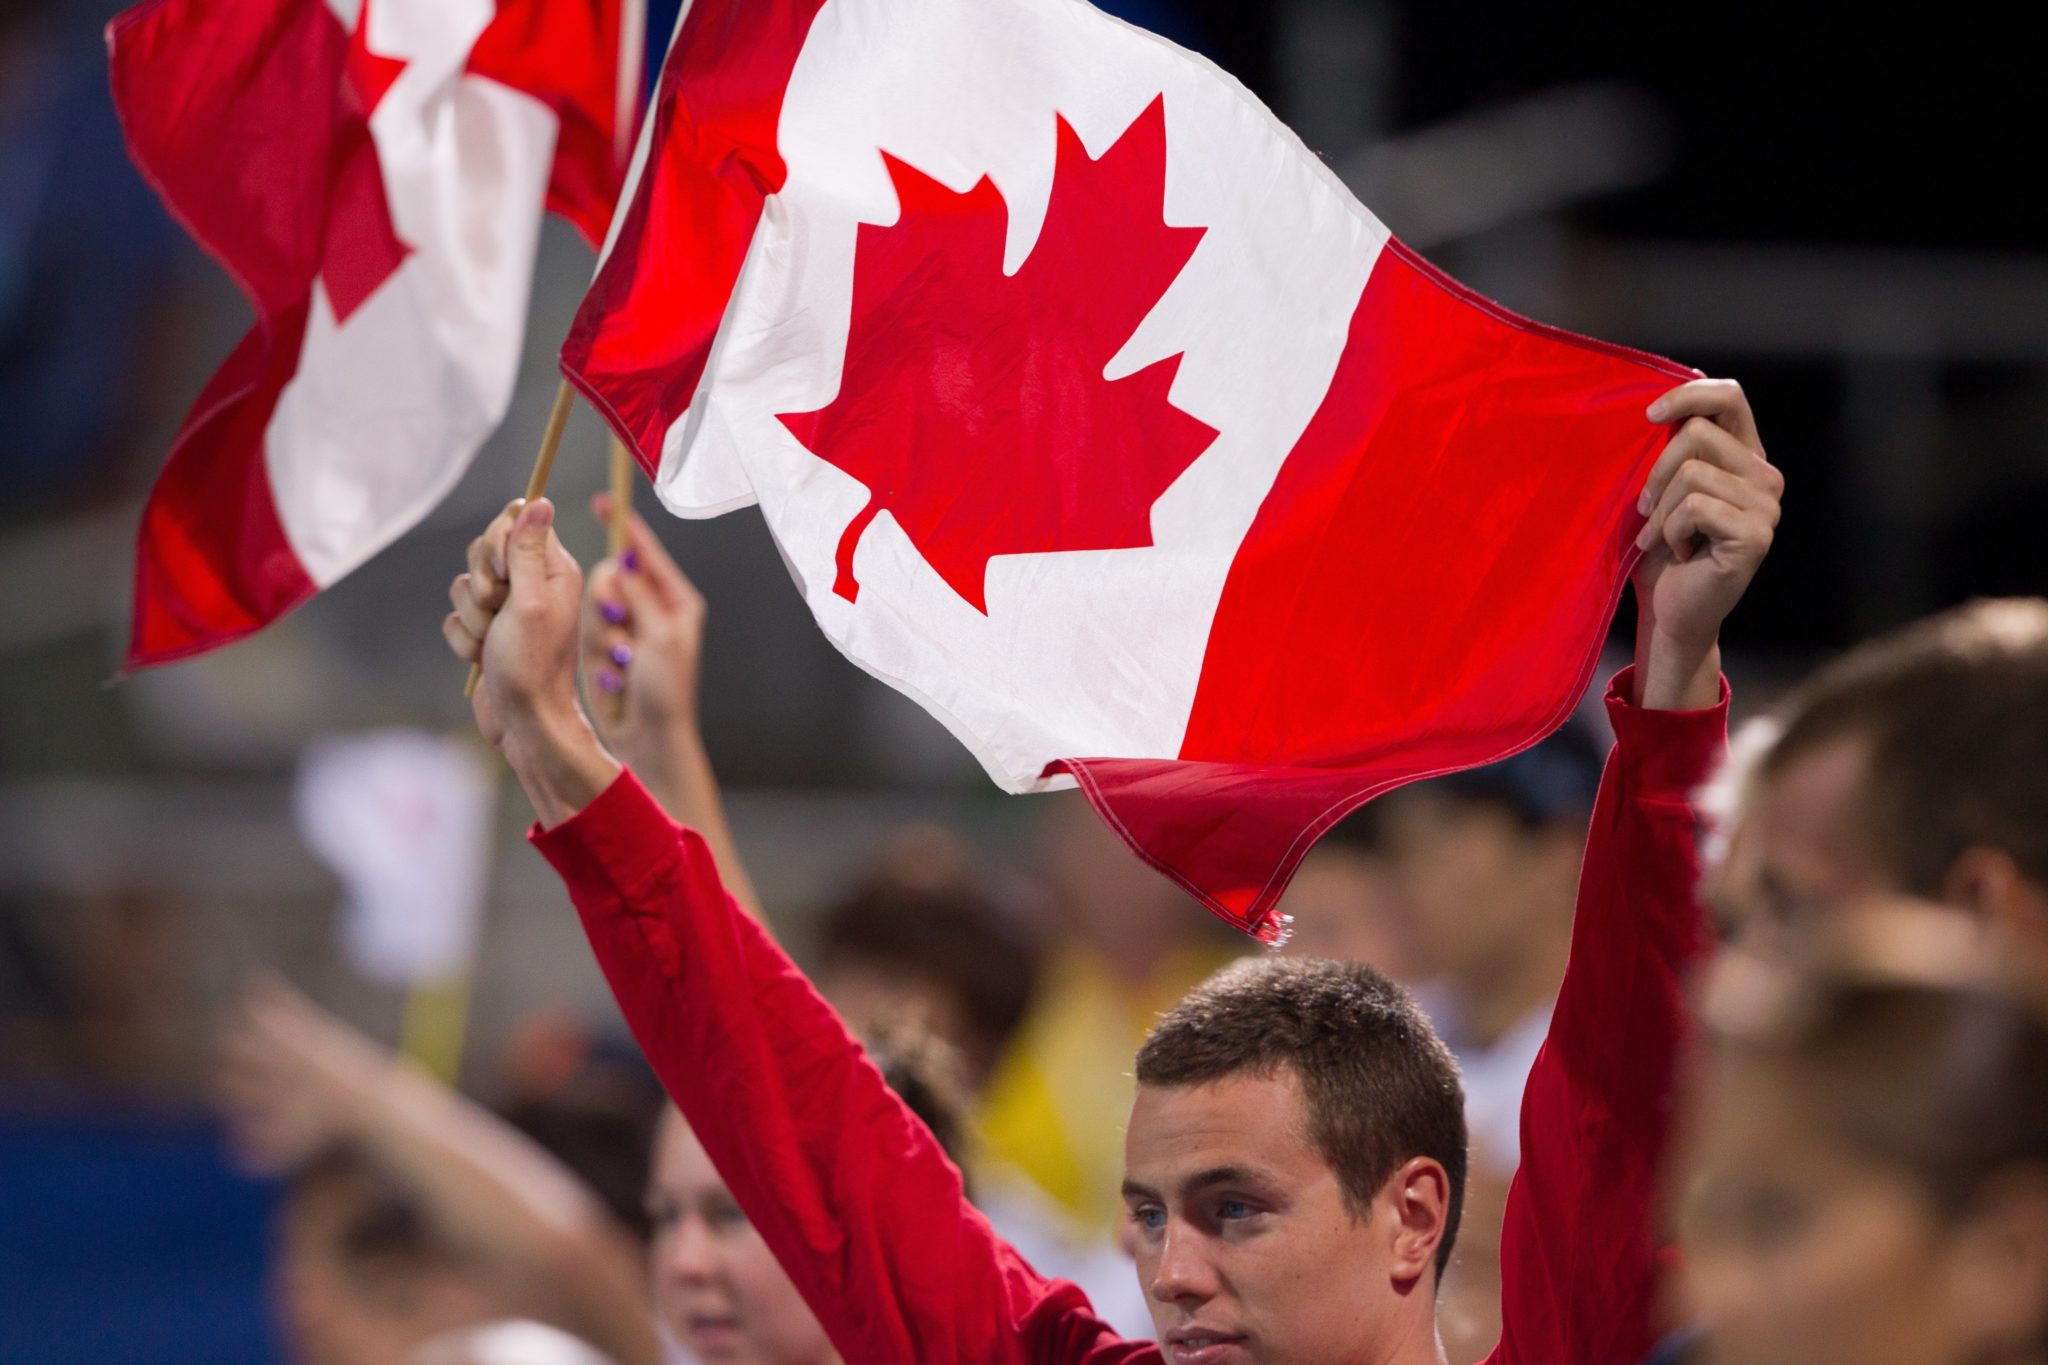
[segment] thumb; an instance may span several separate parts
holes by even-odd
[[[522,509],[511,531],[506,556],[511,588],[514,593],[538,588],[548,575],[549,550],[555,509],[550,499],[540,498],[531,501]]]

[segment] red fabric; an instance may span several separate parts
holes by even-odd
[[[257,320],[186,416],[144,511],[139,534],[127,669],[172,662],[238,640],[301,604],[317,590],[286,538],[265,470],[263,441],[279,396],[296,373],[314,281],[321,280],[342,319],[390,276],[409,250],[393,229],[367,116],[404,64],[381,57],[344,30],[323,0],[253,3],[247,0],[147,0],[108,24],[111,86],[132,159],[171,212],[249,297]],[[582,0],[549,7],[546,25],[533,16],[539,0],[509,0],[472,55],[487,75],[517,85],[565,115],[551,195],[587,232],[602,233],[622,169],[611,141],[620,0]],[[584,30],[611,34],[612,46],[598,54],[567,39]],[[543,53],[519,48],[527,39],[551,44]],[[595,71],[572,63],[603,56]]]
[[[619,82],[631,85],[630,109],[639,109],[639,54],[625,54],[628,68],[621,70],[623,4],[643,4],[645,0],[499,0],[497,15],[472,48],[467,70],[536,97],[554,111],[560,124],[546,207],[575,226],[594,251],[604,243],[627,169],[622,150],[630,145],[635,129],[619,129]]]
[[[1348,341],[1325,399],[1265,499],[1227,577],[1178,761],[1082,757],[1066,762],[1100,813],[1136,851],[1231,922],[1271,940],[1281,927],[1270,912],[1303,855],[1326,829],[1372,796],[1411,780],[1498,759],[1538,741],[1566,717],[1588,681],[1621,587],[1635,560],[1636,498],[1668,434],[1643,418],[1650,401],[1693,373],[1669,362],[1541,327],[1461,289],[1395,241],[1378,260],[1354,314]]]
[[[956,1365],[1119,1365],[1160,1360],[1156,1345],[1119,1340],[1071,1284],[1039,1277],[965,1200],[959,1175],[920,1122],[895,1098],[831,1009],[763,929],[728,898],[702,839],[670,822],[629,772],[575,817],[531,838],[565,880],[611,988],[640,1044],[734,1193],[848,1361]],[[1625,674],[1609,699],[1618,738],[1592,820],[1566,977],[1524,1100],[1523,1166],[1510,1195],[1503,1244],[1503,1335],[1495,1365],[1634,1365],[1649,1348],[1656,1263],[1651,1220],[1685,1013],[1680,980],[1706,940],[1693,895],[1696,871],[1688,791],[1706,776],[1724,743],[1726,704],[1703,713],[1644,713],[1621,700]]]
[[[650,156],[626,205],[618,237],[576,315],[562,352],[562,372],[610,422],[651,478],[656,471],[665,430],[691,402],[768,196],[781,188],[787,173],[775,141],[785,87],[822,0],[693,0],[658,81]]]

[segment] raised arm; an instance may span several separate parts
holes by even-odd
[[[885,1083],[832,1011],[758,923],[732,902],[705,841],[675,825],[601,746],[575,699],[573,680],[579,572],[550,532],[551,508],[538,504],[493,525],[482,559],[506,566],[508,585],[458,579],[446,632],[458,654],[483,660],[483,681],[475,700],[479,729],[504,752],[541,817],[535,843],[563,875],[619,1004],[648,1057],[730,1188],[848,1361],[1114,1363],[1156,1357],[1153,1347],[1120,1342],[1094,1315],[1078,1289],[1035,1274],[965,1201],[958,1171]]]
[[[1604,772],[1581,875],[1569,962],[1547,1039],[1527,1082],[1522,1113],[1522,1164],[1510,1193],[1502,1242],[1503,1339],[1493,1359],[1503,1365],[1637,1365],[1651,1348],[1659,1258],[1654,1213],[1678,1067],[1689,1030],[1683,978],[1709,942],[1698,901],[1694,793],[1724,749],[1727,695],[1720,677],[1719,627],[1752,578],[1775,533],[1782,479],[1765,458],[1742,391],[1727,381],[1695,381],[1664,396],[1648,415],[1676,429],[1643,494],[1645,552],[1633,578],[1639,614],[1636,664],[1617,678],[1606,699],[1617,740]]]
[[[698,677],[708,613],[704,598],[640,516],[628,508],[626,545],[619,557],[595,564],[589,574],[581,632],[583,674],[602,742],[631,769],[672,818],[700,833],[711,850],[726,888],[744,909],[761,919],[763,910],[740,858],[698,720]],[[593,497],[593,511],[602,522],[611,516],[610,494],[600,492]]]
[[[655,1365],[663,1358],[646,1299],[642,1249],[575,1173],[503,1120],[320,1010],[278,978],[265,976],[253,983],[222,1041],[218,1087],[229,1132],[244,1163],[264,1173],[287,1170],[328,1142],[350,1141],[412,1195],[443,1233],[470,1249],[506,1292],[506,1301],[589,1342],[623,1365]]]

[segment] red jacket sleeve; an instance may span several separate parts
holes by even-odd
[[[960,1175],[924,1126],[892,1092],[830,1007],[766,932],[729,900],[702,839],[670,821],[628,772],[595,801],[555,829],[530,836],[568,886],[600,965],[641,1047],[720,1172],[849,1365],[917,1361],[924,1365],[1110,1365],[1159,1360],[1155,1346],[1122,1341],[1097,1318],[1078,1287],[1038,1276],[965,1199]]]
[[[1727,690],[1715,708],[1696,712],[1648,712],[1628,702],[1633,680],[1626,670],[1611,685],[1606,701],[1617,739],[1602,777],[1581,874],[1569,960],[1548,1034],[1526,1085],[1521,1121],[1523,1158],[1508,1199],[1501,1251],[1503,1338],[1492,1359],[1495,1365],[1638,1365],[1654,1344],[1653,1316],[1659,1258],[1653,1223],[1677,1073],[1689,1025],[1683,978],[1710,941],[1697,901],[1696,820],[1691,797],[1725,749]]]

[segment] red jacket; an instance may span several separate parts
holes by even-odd
[[[889,1088],[835,1014],[769,935],[727,897],[705,843],[670,820],[628,773],[579,814],[532,840],[565,879],[600,963],[640,1044],[737,1199],[852,1365],[1117,1365],[1161,1360],[1156,1344],[1121,1339],[1096,1316],[1078,1287],[1039,1276],[963,1197],[960,1174]],[[1525,1088],[1522,1166],[1509,1195],[1502,1243],[1503,1337],[1491,1360],[1502,1365],[1634,1365],[1650,1350],[1657,1256],[1651,1216],[1686,1017],[1681,977],[1707,941],[1695,900],[1695,828],[1689,793],[1705,778],[1724,744],[1726,703],[1705,712],[1647,712],[1626,703],[1626,673],[1607,696],[1618,743],[1608,760],[1589,834],[1568,965],[1547,1038]]]

